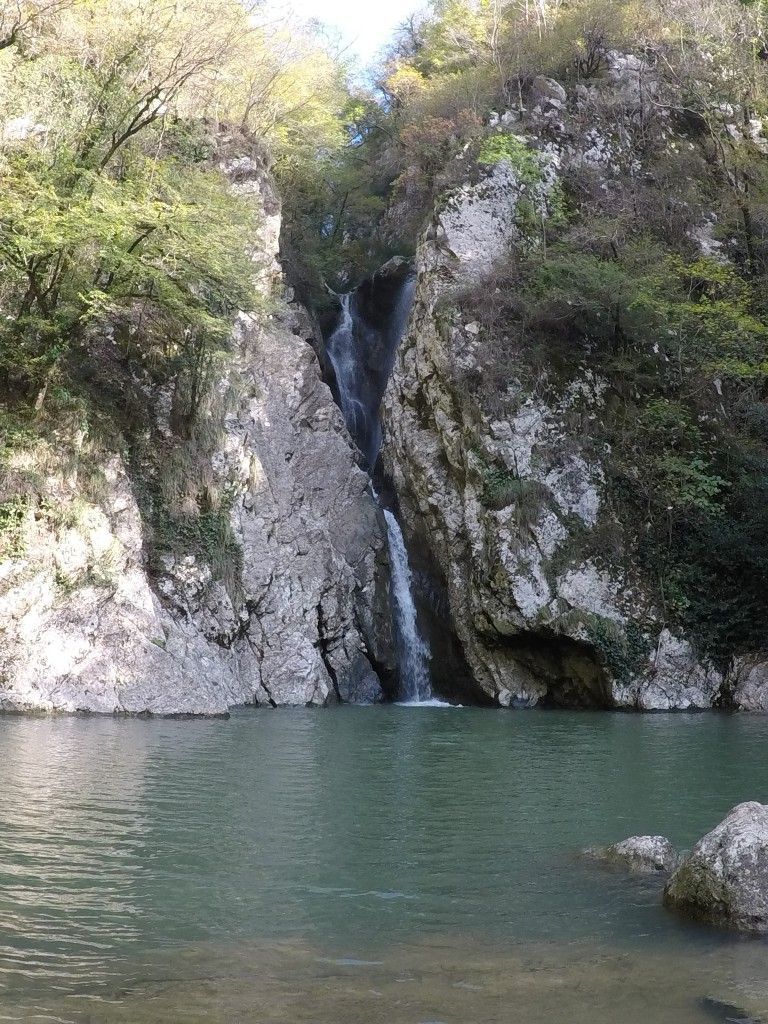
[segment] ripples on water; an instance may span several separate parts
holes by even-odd
[[[660,909],[658,879],[634,879],[576,861],[580,847],[643,832],[665,832],[679,845],[689,844],[742,799],[768,800],[767,720],[747,717],[528,713],[395,707],[317,712],[254,712],[212,722],[0,718],[3,787],[0,808],[0,1021],[312,1021],[318,1024],[533,1021],[702,1023],[728,1018],[722,1003],[768,1013],[768,946],[686,927]]]

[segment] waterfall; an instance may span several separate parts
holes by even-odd
[[[376,327],[366,321],[357,309],[357,298],[354,292],[340,296],[341,308],[338,323],[326,341],[326,350],[335,374],[339,402],[348,428],[372,473],[377,460],[381,444],[380,405],[394,361],[396,350],[406,323],[413,296],[414,282],[410,278],[403,283],[386,324]],[[394,623],[398,641],[398,653],[403,699],[408,703],[428,703],[432,698],[430,679],[430,652],[428,644],[419,632],[410,565],[402,531],[395,515],[384,507],[391,567]]]
[[[340,405],[348,428],[370,465],[372,452],[370,450],[370,423],[367,410],[361,398],[363,391],[363,376],[355,340],[355,321],[352,310],[353,293],[346,293],[341,296],[341,311],[338,324],[326,343],[326,349],[335,373]],[[376,447],[378,456],[379,439]]]
[[[419,633],[416,610],[412,590],[412,576],[403,535],[397,519],[390,510],[384,509],[392,571],[392,585],[397,631],[400,644],[400,666],[403,695],[406,701],[414,703],[429,701],[432,697],[429,666],[430,652],[428,645]]]

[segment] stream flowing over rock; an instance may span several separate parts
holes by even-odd
[[[733,808],[722,822],[698,842],[669,880],[664,893],[665,905],[683,914],[709,924],[755,934],[768,934],[768,806],[755,802],[745,802]]]
[[[150,573],[145,550],[145,527],[127,461],[116,451],[102,467],[105,494],[100,504],[90,503],[82,520],[62,529],[42,517],[28,521],[26,550],[0,565],[0,710],[219,715],[239,704],[299,705],[382,700],[381,678],[392,670],[386,528],[329,388],[322,382],[317,359],[310,344],[315,328],[305,311],[295,303],[279,301],[276,313],[240,318],[220,390],[235,396],[226,412],[220,441],[207,471],[231,501],[229,521],[236,547],[229,561],[239,580],[230,586],[201,557],[169,551]],[[256,247],[270,286],[282,287],[276,262],[281,211],[268,176],[260,162],[243,157],[225,167],[238,190],[264,210],[263,236]],[[77,501],[82,485],[76,473],[68,475],[63,465],[46,480],[45,500],[57,504]],[[169,429],[165,395],[150,393],[161,435]],[[92,571],[108,559],[109,573]]]

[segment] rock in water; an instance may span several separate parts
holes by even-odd
[[[717,827],[700,839],[669,880],[664,893],[665,905],[688,916],[709,924],[754,934],[768,934],[768,806],[755,802],[746,802],[735,807]]]
[[[711,997],[704,997],[701,1001],[701,1007],[713,1020],[725,1024],[762,1024],[761,1019],[749,1015],[742,1009],[738,1007]]]
[[[626,867],[633,873],[649,873],[674,871],[679,862],[678,853],[667,838],[660,836],[635,836],[606,847],[588,849],[584,855],[609,864]]]

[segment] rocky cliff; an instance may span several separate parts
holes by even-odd
[[[502,310],[511,306],[510,285],[499,270],[548,245],[536,222],[554,222],[562,212],[562,182],[577,173],[605,206],[631,181],[636,205],[643,180],[659,189],[658,173],[641,164],[633,138],[655,136],[658,152],[696,151],[693,143],[660,102],[652,67],[641,57],[614,53],[603,79],[569,93],[555,80],[535,79],[522,109],[492,118],[489,157],[466,171],[466,183],[444,195],[418,248],[416,295],[409,328],[402,344],[385,401],[385,465],[396,487],[412,547],[428,549],[437,585],[448,597],[449,617],[468,666],[471,683],[486,698],[505,706],[561,705],[628,708],[641,710],[704,709],[722,704],[760,708],[760,668],[735,674],[717,666],[662,604],[658,583],[643,570],[637,552],[643,526],[623,520],[608,495],[605,468],[610,449],[601,426],[618,397],[601,369],[597,340],[588,338],[576,364],[558,377],[554,364],[535,365],[535,352],[509,344]],[[684,244],[712,253],[712,221],[689,210],[693,222]],[[560,308],[547,328],[567,344],[570,313]],[[650,360],[670,360],[650,341]]]
[[[270,312],[241,317],[216,384],[206,426],[209,442],[198,462],[175,463],[177,503],[204,478],[208,492],[219,495],[218,512],[196,510],[196,528],[226,538],[218,562],[167,530],[151,499],[155,478],[171,472],[162,453],[176,450],[170,397],[141,378],[124,381],[125,389],[143,395],[149,419],[141,461],[131,440],[119,435],[97,439],[91,427],[62,422],[43,439],[7,432],[2,453],[3,545],[0,566],[0,708],[4,710],[212,715],[242,704],[300,705],[379,700],[391,666],[387,554],[382,518],[311,347],[313,327],[305,311],[288,299],[275,267],[280,221],[279,204],[260,160],[239,157],[225,166],[235,188],[263,208],[263,232],[255,247]],[[108,333],[99,340],[103,396],[119,403],[121,387],[109,398],[109,377],[120,380],[120,359]],[[176,523],[177,507],[165,519]]]

